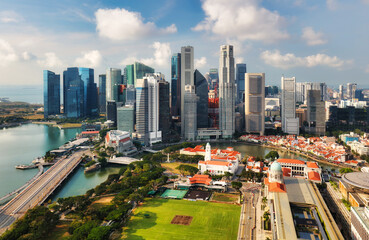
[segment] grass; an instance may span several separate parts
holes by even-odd
[[[238,203],[239,197],[239,195],[230,194],[214,192],[211,200],[215,201],[226,202],[234,203]]]
[[[44,119],[44,115],[42,114],[32,114],[34,115],[29,115],[24,117],[25,119],[34,120]]]
[[[175,174],[180,174],[180,171],[176,169],[179,165],[184,164],[192,166],[197,168],[199,166],[196,164],[186,163],[178,162],[175,162],[171,163],[161,163],[161,166],[167,170]]]
[[[200,201],[195,202],[191,201],[154,198],[147,201],[135,211],[123,233],[123,239],[136,240],[159,240],[163,239],[184,240],[188,239],[205,240],[228,240],[237,238],[239,224],[240,210],[240,206],[225,204]],[[194,216],[191,224],[187,226],[172,224],[170,223],[176,215]]]
[[[64,123],[62,124],[58,124],[59,127],[63,129],[68,128],[77,128],[81,127],[82,124],[80,123]]]
[[[68,232],[69,224],[72,222],[65,221],[61,221],[61,223],[57,225],[54,229],[50,234],[47,239],[64,240],[68,239],[68,235],[69,237],[70,235]]]

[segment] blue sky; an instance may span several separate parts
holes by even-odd
[[[90,67],[95,68],[95,75],[104,73],[106,68],[111,67],[123,68],[134,61],[141,61],[164,73],[169,81],[170,67],[170,55],[180,51],[180,46],[193,45],[195,50],[196,67],[204,74],[211,68],[218,66],[219,45],[234,44],[236,62],[245,62],[249,72],[266,72],[266,84],[280,84],[281,75],[296,77],[297,81],[325,82],[332,87],[349,82],[357,82],[359,87],[369,88],[369,13],[369,0],[325,0],[205,0],[201,1],[189,0],[153,0],[97,1],[74,1],[70,0],[50,1],[38,1],[26,0],[8,1],[0,0],[0,85],[42,85],[42,70],[47,69],[60,74],[67,67],[73,66]]]

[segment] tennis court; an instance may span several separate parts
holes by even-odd
[[[187,190],[177,190],[167,189],[161,196],[161,197],[166,198],[182,199],[185,195],[187,192]]]

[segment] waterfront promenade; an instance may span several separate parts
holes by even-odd
[[[79,150],[70,156],[61,159],[54,165],[27,187],[8,203],[0,210],[0,234],[2,234],[5,230],[11,226],[11,224],[21,217],[30,209],[34,207],[43,203],[47,198],[59,185],[74,169],[80,162],[83,154],[87,154],[90,150]]]

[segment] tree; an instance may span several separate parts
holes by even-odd
[[[341,168],[339,171],[341,174],[353,172],[354,171],[350,168]]]
[[[229,181],[230,177],[234,176],[233,175],[233,174],[229,172],[225,172],[224,175]]]
[[[265,158],[268,159],[274,160],[279,158],[279,155],[277,151],[270,151],[269,153],[265,155]]]
[[[188,165],[184,164],[182,164],[175,168],[178,170],[179,170],[182,175],[185,175],[187,172],[189,175],[193,175],[196,174],[199,170],[198,168]]]
[[[242,186],[242,183],[241,182],[237,182],[233,181],[234,182],[231,182],[232,187],[239,191],[239,190]]]
[[[87,240],[103,240],[108,238],[109,236],[110,231],[110,227],[108,226],[100,226],[98,227],[92,228],[90,233],[88,235]]]

